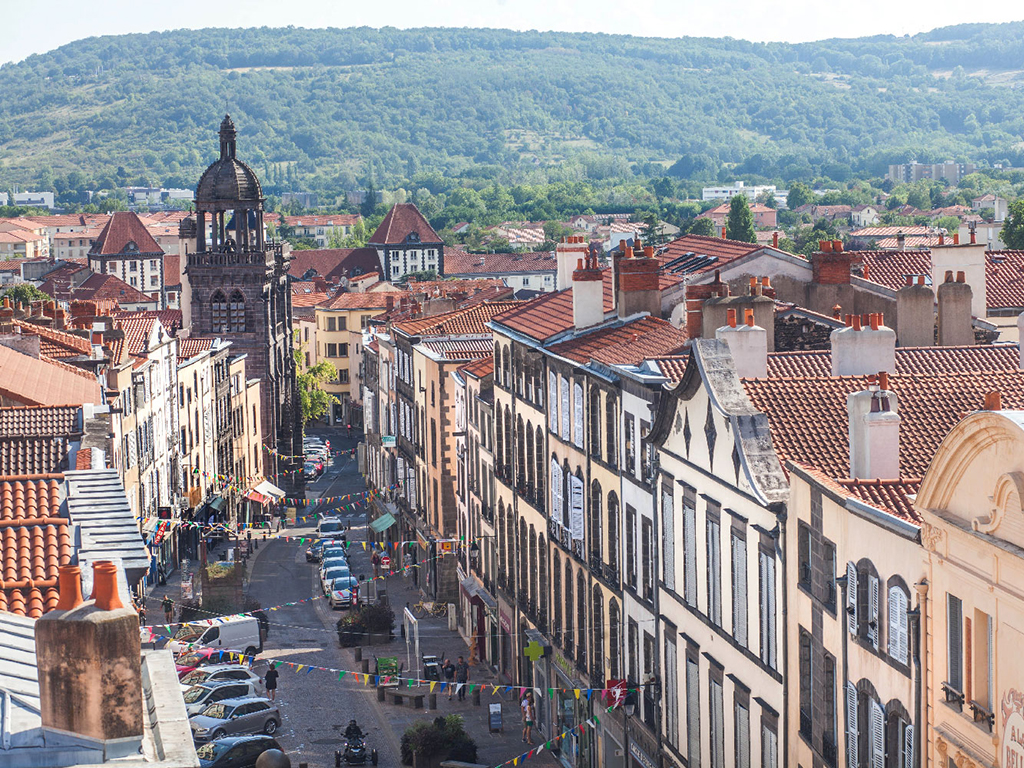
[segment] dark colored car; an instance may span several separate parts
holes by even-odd
[[[321,552],[325,542],[325,541],[321,539],[313,542],[306,548],[306,562],[315,562],[319,560]]]
[[[276,740],[266,735],[251,735],[226,737],[201,745],[197,750],[201,768],[254,768],[257,759],[265,751],[272,749],[283,750]]]

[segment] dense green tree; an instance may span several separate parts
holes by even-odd
[[[16,304],[20,302],[26,305],[33,301],[41,301],[48,302],[54,300],[50,296],[40,290],[35,286],[29,283],[21,283],[5,290],[0,296],[10,299],[12,303]]]
[[[814,195],[810,188],[806,184],[799,182],[794,182],[789,187],[787,201],[787,206],[791,211],[813,201]]]
[[[1011,202],[1008,207],[1007,217],[1001,230],[1000,237],[1008,249],[1024,249],[1024,198]]]
[[[726,231],[728,239],[752,243],[756,242],[756,237],[754,225],[754,220],[747,197],[741,193],[733,197],[730,202],[730,210],[726,220]]]
[[[708,218],[695,218],[689,228],[688,233],[690,234],[706,236],[715,236],[715,230],[714,223]]]
[[[333,380],[338,376],[337,371],[328,361],[322,361],[296,375],[296,387],[298,394],[300,410],[304,425],[321,417],[327,413],[331,405],[339,402],[337,397],[323,390],[322,385]],[[299,348],[295,352],[297,362],[301,362]]]

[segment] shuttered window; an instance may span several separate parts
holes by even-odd
[[[905,665],[908,663],[908,622],[907,613],[908,599],[906,594],[901,587],[895,585],[889,588],[887,605],[888,613],[888,652],[891,657],[898,662]]]
[[[692,501],[684,496],[683,523],[685,586],[685,598],[687,605],[695,609],[697,605],[697,572],[696,549],[695,508]]]
[[[569,383],[568,379],[563,377],[560,381],[560,390],[561,394],[560,401],[560,413],[561,417],[560,422],[560,436],[562,440],[568,442],[570,439],[570,424],[571,420],[570,413],[570,404]]]
[[[849,633],[856,636],[858,629],[857,607],[858,589],[857,587],[858,577],[856,566],[853,562],[848,562],[847,567],[847,623]]]
[[[778,764],[778,739],[777,732],[766,724],[762,724],[762,768],[777,768]]]
[[[959,692],[963,692],[962,667],[963,662],[962,623],[962,604],[960,599],[947,593],[947,624],[948,640],[947,645],[948,667],[948,684]]]
[[[865,633],[868,641],[877,650],[879,646],[879,580],[877,576],[869,574],[867,582],[867,605],[868,611],[866,632]]]
[[[710,621],[717,626],[722,626],[722,610],[721,581],[720,524],[718,520],[709,518],[706,525],[707,539],[707,565],[708,599],[707,614]]]
[[[750,768],[750,735],[749,710],[737,700],[734,707],[735,762],[736,768]]]
[[[847,741],[847,768],[858,768],[858,743],[859,739],[858,716],[858,696],[856,688],[852,683],[846,683]]]
[[[747,578],[746,541],[734,532],[731,537],[732,553],[732,631],[735,641],[742,646],[747,646]]]
[[[884,729],[885,716],[882,706],[877,702],[872,700],[869,704],[869,751],[870,757],[869,764],[870,768],[885,768]]]
[[[902,752],[900,764],[900,768],[914,768],[914,725],[907,724],[904,730]]]
[[[709,683],[709,728],[711,755],[711,768],[724,768],[725,748],[725,729],[723,720],[724,708],[724,696],[722,683],[710,676]]]
[[[557,376],[554,371],[549,371],[549,382],[548,413],[549,429],[555,432],[558,422],[558,387]]]
[[[699,670],[698,663],[695,659],[687,658],[686,671],[687,721],[687,757],[689,766],[699,766],[701,753],[700,732],[700,709]]]
[[[552,458],[551,463],[551,508],[549,511],[549,516],[551,520],[561,521],[563,503],[562,500],[562,471],[557,459]]]
[[[665,647],[665,733],[667,742],[674,747],[679,744],[678,677],[677,645],[674,636],[667,638]]]
[[[762,662],[772,668],[777,668],[776,615],[775,560],[768,552],[759,551],[760,577],[760,657]]]
[[[584,445],[584,394],[581,384],[575,383],[573,389],[573,425],[574,431],[573,440],[575,445],[582,449]]]
[[[666,588],[671,591],[675,591],[675,534],[673,488],[670,480],[663,485],[662,492],[662,510],[663,580]]]

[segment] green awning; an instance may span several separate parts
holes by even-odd
[[[222,496],[215,496],[208,504],[208,506],[218,512],[220,512],[226,503],[226,499]]]
[[[371,528],[377,533],[381,533],[389,528],[396,523],[395,517],[389,512],[369,523]]]

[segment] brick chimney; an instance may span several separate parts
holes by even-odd
[[[945,275],[944,281],[937,289],[938,305],[938,342],[940,346],[958,346],[973,345],[975,341],[972,322],[972,306],[973,294],[971,286],[967,284],[964,271],[957,271],[955,281],[950,269]]]
[[[556,261],[557,265],[556,284],[556,290],[562,290],[572,287],[572,276],[579,259],[588,257],[589,247],[584,237],[575,235],[562,238],[562,242],[556,243]]]
[[[35,632],[42,728],[98,740],[103,745],[106,760],[139,755],[144,728],[143,717],[140,638],[137,612],[123,605],[118,593],[117,566],[108,560],[93,563],[93,599],[82,602],[79,567],[63,565],[59,574],[60,594],[58,608],[37,620]]]
[[[899,479],[899,430],[900,418],[897,411],[898,401],[896,394],[889,389],[888,373],[882,373],[869,377],[868,389],[848,395],[850,478],[855,479]]]
[[[819,285],[845,285],[851,283],[851,265],[855,254],[843,250],[842,241],[819,240],[819,251],[811,255],[812,271],[812,282]],[[838,251],[834,246],[838,242]]]
[[[925,275],[909,275],[905,286],[898,290],[896,296],[897,328],[897,344],[902,347],[933,346],[935,338],[935,298],[931,287],[925,285]]]
[[[603,276],[595,255],[590,254],[584,259],[579,259],[577,268],[572,275],[574,326],[578,331],[601,323],[605,318],[603,305],[604,301],[603,292]]]
[[[868,315],[866,324],[860,315],[846,315],[846,327],[831,332],[831,371],[833,376],[859,376],[882,370],[895,370],[895,357],[896,333],[890,328],[884,326],[882,313]]]
[[[661,317],[661,293],[659,285],[659,262],[654,256],[654,247],[648,246],[641,251],[627,247],[619,264],[619,284],[616,304],[619,318],[623,318],[645,311],[655,317]]]
[[[746,309],[743,325],[737,323],[737,310],[731,307],[727,312],[727,324],[716,329],[716,338],[721,341],[725,341],[729,348],[739,378],[767,378],[768,335],[765,329],[755,324],[754,309]]]

